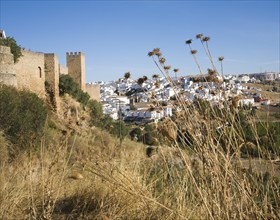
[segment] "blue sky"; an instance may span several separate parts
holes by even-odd
[[[169,65],[180,70],[179,75],[197,74],[198,70],[188,49],[184,42],[199,33],[212,37],[209,43],[213,57],[224,56],[224,72],[231,74],[253,73],[263,71],[280,71],[279,62],[279,1],[144,1],[39,1],[12,1],[0,0],[0,28],[6,30],[6,35],[14,37],[21,46],[36,51],[58,54],[60,63],[65,64],[65,52],[83,51],[86,56],[86,81],[90,82],[102,80],[106,81],[118,79],[123,76],[125,72],[130,71],[135,79],[144,75],[150,77],[154,74],[160,73],[147,54],[153,48],[160,47]],[[200,43],[194,39],[193,48],[198,50],[198,59],[205,71],[211,65],[203,51]]]

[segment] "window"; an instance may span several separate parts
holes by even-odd
[[[42,72],[41,67],[38,67],[39,73],[39,77],[42,78]]]

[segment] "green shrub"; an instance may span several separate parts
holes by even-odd
[[[90,97],[88,93],[84,92],[80,89],[78,84],[74,82],[73,78],[71,76],[67,75],[60,75],[59,80],[59,95],[62,96],[66,93],[67,93],[70,95],[79,102],[83,104],[83,105],[87,105],[88,101],[89,101]]]
[[[14,63],[16,63],[22,55],[21,51],[21,47],[17,44],[16,40],[12,37],[8,37],[6,38],[0,39],[0,45],[6,46],[10,47],[11,51],[12,55],[13,53],[14,59]]]
[[[102,120],[104,116],[103,113],[102,106],[98,101],[94,100],[89,100],[87,106],[89,109],[91,118],[90,120],[90,124],[99,127],[103,127],[103,123]],[[105,119],[107,120],[105,124],[109,123],[108,122],[108,118]]]
[[[2,85],[0,87],[0,129],[3,130],[8,139],[14,144],[18,146],[19,148],[24,149],[35,143],[39,140],[42,135],[47,113],[44,103],[36,94],[26,91],[17,91],[15,88]]]
[[[139,142],[143,140],[143,137],[141,129],[139,127],[135,127],[137,128],[132,129],[129,134],[130,134],[130,136],[132,140],[136,137],[137,137],[137,141]]]
[[[147,145],[157,145],[157,141],[156,141],[158,137],[156,131],[150,126],[152,125],[146,124],[144,129],[145,131],[144,135],[143,136],[143,143]]]
[[[112,131],[111,129],[111,134],[112,134],[117,137],[120,138],[121,142],[123,141],[126,136],[127,136],[129,132],[129,128],[128,127],[123,121],[119,120],[120,121],[115,121],[113,124]]]

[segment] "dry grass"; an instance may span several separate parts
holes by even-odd
[[[271,103],[279,103],[280,101],[280,82],[275,81],[276,85],[274,86],[277,87],[278,91],[279,92],[274,92],[268,91],[266,90],[270,90],[274,87],[271,85],[267,85],[254,83],[248,83],[244,85],[249,86],[254,88],[258,88],[262,90],[260,91],[252,90],[248,90],[249,92],[254,93],[260,93],[264,99],[269,99],[273,102]]]
[[[233,108],[230,103],[225,103],[225,109],[221,112],[211,107],[203,108],[202,103],[197,106],[188,106],[179,94],[176,94],[178,103],[183,109],[176,125],[181,138],[180,142],[172,141],[169,146],[160,146],[158,152],[148,159],[145,154],[145,146],[125,139],[121,148],[118,145],[118,141],[105,132],[95,128],[82,130],[84,132],[61,132],[59,127],[65,127],[58,123],[47,129],[39,150],[24,152],[11,162],[7,161],[1,161],[0,187],[0,219],[173,219],[280,219],[280,194],[279,163],[277,159],[271,159],[274,154],[260,144],[254,120],[248,116],[249,125],[253,130],[253,135],[258,144],[254,147],[258,149],[259,159],[263,162],[258,164],[256,158],[241,159],[241,150],[244,146],[249,149],[250,144],[246,141],[237,110]],[[4,137],[0,136],[1,151],[7,143]],[[164,69],[163,72],[169,80],[168,70]],[[269,165],[264,169],[263,163]]]
[[[47,130],[46,135],[55,137],[55,140],[43,141],[39,152],[24,153],[11,163],[6,162],[2,164],[0,179],[1,188],[0,193],[0,219],[7,219],[276,219],[280,217],[279,209],[280,199],[279,192],[280,182],[278,177],[279,171],[279,164],[266,161],[269,166],[265,169],[255,160],[245,161],[238,156],[238,150],[242,142],[237,131],[232,128],[225,127],[221,135],[228,135],[228,146],[234,148],[234,152],[229,153],[211,139],[213,130],[211,122],[195,121],[186,118],[184,122],[195,138],[193,151],[181,149],[175,144],[171,146],[160,146],[158,152],[150,158],[146,158],[144,145],[125,140],[122,147],[118,147],[118,140],[111,137],[105,132],[95,129],[87,137],[75,136],[66,137],[54,130]],[[261,168],[263,172],[256,172]]]
[[[256,114],[256,120],[259,121],[265,121],[276,122],[280,122],[280,107],[271,106],[261,105],[259,109],[257,109]]]

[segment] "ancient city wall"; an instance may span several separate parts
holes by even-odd
[[[52,107],[54,111],[55,111],[59,110],[60,106],[59,91],[59,64],[58,57],[56,54],[52,53],[48,54],[44,54],[45,70],[46,90],[49,96],[49,100]]]
[[[45,70],[45,79],[48,86],[54,94],[55,96],[59,96],[59,68],[58,57],[56,54],[52,53],[53,54],[44,54]]]
[[[59,65],[59,74],[67,75],[68,73],[68,68],[60,64]]]
[[[91,99],[98,101],[100,101],[100,85],[96,84],[86,84],[86,91],[90,96]]]
[[[32,91],[42,98],[45,98],[46,88],[45,83],[46,83],[51,104],[56,111],[59,107],[59,74],[69,74],[80,87],[83,91],[88,93],[92,99],[100,101],[100,87],[96,84],[85,84],[85,57],[83,53],[77,52],[66,53],[67,67],[59,64],[58,57],[57,55],[53,53],[47,54],[23,50],[22,49],[22,54],[17,63],[14,63],[14,59],[9,47],[0,46],[0,83],[17,87],[19,89],[26,89]]]
[[[68,73],[73,79],[80,87],[84,92],[86,92],[85,77],[85,57],[83,53],[79,52],[69,52],[71,53],[66,53],[66,60],[68,69]]]
[[[17,80],[17,84],[19,89],[27,89],[32,91],[38,94],[41,98],[45,98],[45,77],[44,58],[44,54],[30,51],[22,50],[22,54],[23,56],[19,58],[19,60],[14,66],[16,74]]]
[[[17,87],[17,81],[15,72],[14,67],[14,58],[10,51],[10,47],[2,46],[0,46],[0,83]]]

